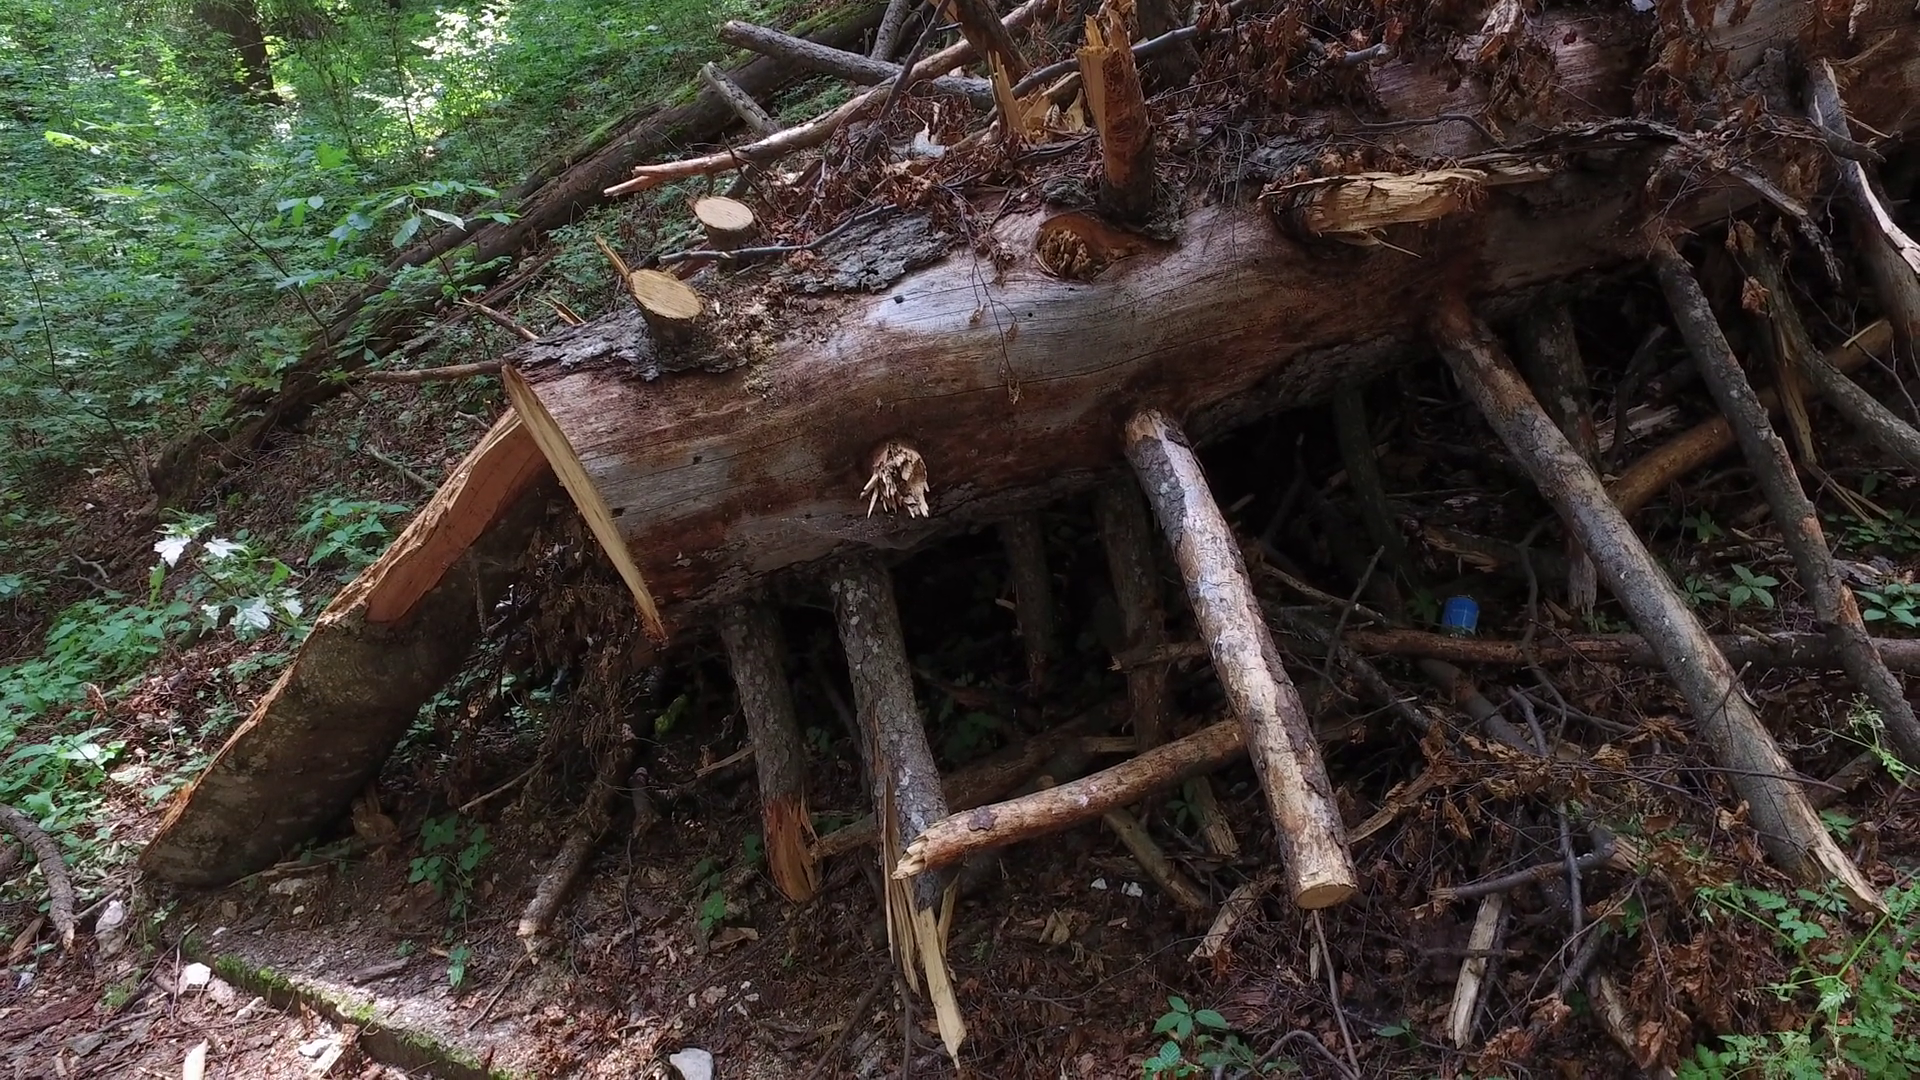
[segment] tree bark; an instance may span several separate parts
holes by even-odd
[[[158,833],[139,858],[144,870],[174,884],[214,887],[268,866],[345,812],[417,716],[420,706],[457,671],[482,631],[481,619],[517,573],[525,546],[555,497],[549,468],[516,417],[508,413],[452,473],[440,490],[378,561],[339,594],[320,615],[288,668],[196,781],[174,796]]]
[[[1240,722],[1225,721],[1143,753],[1127,761],[1080,779],[996,804],[963,811],[930,823],[911,840],[894,872],[900,878],[952,865],[972,854],[1057,832],[1101,817],[1109,811],[1130,805],[1146,796],[1175,787],[1188,778],[1216,770],[1246,753]]]
[[[819,876],[811,848],[813,833],[806,795],[805,756],[786,673],[785,650],[775,612],[763,603],[731,605],[721,613],[719,628],[754,751],[762,813],[764,846],[770,875],[780,892],[795,903],[804,903],[819,890]]]
[[[1774,860],[1805,885],[1837,882],[1852,903],[1861,910],[1880,910],[1878,895],[1849,857],[1838,848],[1794,779],[1794,772],[1739,685],[1734,670],[1714,646],[1695,615],[1611,501],[1594,472],[1542,410],[1486,328],[1457,299],[1435,312],[1433,333],[1444,357],[1503,443],[1519,459],[1593,559],[1601,579],[1631,615],[1691,707],[1703,740],[1729,773],[1728,782],[1747,804],[1756,830]]]
[[[259,103],[280,104],[281,100],[275,87],[266,37],[255,0],[198,0],[192,7],[196,17],[227,42],[239,64],[239,80],[226,80],[246,96]]]
[[[1155,559],[1147,508],[1136,485],[1122,478],[1102,485],[1095,495],[1095,513],[1103,542],[1116,601],[1122,617],[1125,652],[1156,649],[1166,642],[1164,593]],[[1143,751],[1163,743],[1169,710],[1168,694],[1169,662],[1151,661],[1127,667],[1128,701],[1139,748]]]
[[[1911,766],[1920,766],[1920,725],[1900,683],[1872,649],[1862,614],[1851,590],[1842,579],[1812,503],[1803,488],[1785,445],[1771,425],[1765,408],[1733,354],[1688,263],[1664,237],[1654,243],[1651,259],[1679,328],[1720,411],[1730,420],[1743,452],[1769,507],[1811,606],[1852,681],[1874,707],[1901,758]],[[1790,303],[1784,295],[1776,303]]]
[[[1235,538],[1208,489],[1198,461],[1179,430],[1162,415],[1149,410],[1130,419],[1125,427],[1126,451],[1174,553],[1198,627],[1211,652],[1214,668],[1236,715],[1272,816],[1290,896],[1300,907],[1312,909],[1344,903],[1358,888],[1332,789],[1309,720],[1266,627]]]

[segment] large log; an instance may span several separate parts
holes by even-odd
[[[1413,339],[1441,284],[1465,276],[1480,296],[1507,294],[1642,255],[1647,217],[1704,223],[1751,199],[1745,187],[1706,181],[1686,201],[1643,202],[1649,171],[1668,144],[1647,145],[1617,130],[1593,153],[1513,154],[1486,165],[1488,183],[1469,180],[1454,221],[1393,232],[1393,247],[1357,248],[1288,239],[1260,205],[1189,206],[1173,244],[1144,240],[1091,283],[1052,277],[1034,256],[1046,214],[1006,213],[984,240],[872,295],[824,295],[789,313],[785,338],[735,357],[736,370],[640,382],[612,348],[600,362],[547,363],[537,345],[522,353],[520,367],[619,522],[624,542],[672,629],[715,602],[739,596],[771,572],[863,547],[911,548],[942,531],[1040,505],[1093,483],[1118,460],[1118,419],[1149,403],[1184,421],[1199,439],[1279,405],[1314,402]],[[1546,13],[1528,27],[1557,58],[1560,120],[1582,120],[1625,105],[1638,71],[1634,50],[1589,39],[1583,13]],[[1872,4],[1859,25],[1894,27],[1848,96],[1861,120],[1886,131],[1908,121],[1920,54],[1909,14],[1886,2]],[[876,446],[899,437],[924,458],[933,492],[930,518],[871,515],[861,493]],[[1376,92],[1393,116],[1477,110],[1485,94],[1471,79],[1450,90],[1442,73],[1397,64],[1378,72]],[[1799,37],[1832,53],[1846,48],[1812,33],[1803,5],[1759,3],[1734,30],[1722,30],[1733,75],[1765,45]],[[1470,165],[1483,137],[1469,124],[1444,124],[1401,132],[1403,140]],[[1330,228],[1333,194],[1311,194],[1288,218]],[[1337,140],[1346,119],[1303,112],[1299,129]],[[1529,183],[1490,182],[1518,171],[1536,177]],[[579,331],[625,340],[603,323]]]
[[[346,811],[418,715],[419,707],[456,672],[483,629],[479,622],[521,567],[520,555],[555,495],[548,467],[517,417],[508,413],[453,472],[444,486],[377,562],[340,593],[319,616],[291,665],[196,781],[174,797],[158,834],[139,858],[143,869],[177,885],[219,885],[265,867]]]
[[[729,311],[768,311],[783,337],[744,327],[742,365],[720,374],[691,370],[648,381],[634,375],[639,315],[619,314],[523,349],[515,357],[618,522],[620,539],[661,604],[669,632],[780,571],[863,547],[909,549],[940,533],[1034,508],[1110,476],[1120,459],[1119,421],[1147,403],[1162,408],[1202,440],[1284,405],[1310,403],[1408,352],[1443,284],[1465,277],[1483,302],[1643,255],[1639,226],[1654,212],[1670,223],[1712,222],[1753,198],[1743,186],[1693,177],[1688,198],[1645,204],[1644,184],[1667,144],[1651,129],[1616,128],[1596,149],[1536,157],[1531,182],[1490,184],[1447,173],[1426,206],[1454,214],[1442,227],[1394,226],[1388,248],[1288,239],[1262,205],[1187,206],[1174,243],[1144,241],[1091,282],[1051,277],[1033,253],[1046,217],[1025,211],[995,217],[991,235],[871,294],[829,294],[786,305],[745,274],[731,279],[754,291]],[[535,495],[468,512],[478,480],[469,472],[451,481],[393,551],[337,601],[283,679],[172,814],[144,863],[171,879],[216,884],[260,868],[342,812],[355,784],[375,774],[400,724],[437,688],[471,637],[457,616],[474,608],[462,561],[496,574]],[[1815,23],[1816,5],[1756,0],[1730,28],[1722,17],[1694,40],[1723,49],[1724,71],[1737,78],[1767,49],[1790,44],[1809,57],[1844,58],[1871,46],[1871,63],[1836,65],[1853,117],[1864,127],[1902,133],[1920,118],[1920,43],[1908,8],[1889,0],[1869,0],[1846,19]],[[1547,10],[1524,27],[1553,58],[1557,89],[1529,127],[1510,127],[1508,148],[1544,125],[1608,119],[1628,112],[1646,53],[1642,20],[1596,35],[1589,12]],[[1367,69],[1379,115],[1412,123],[1389,135],[1413,153],[1467,165],[1487,146],[1475,125],[1418,121],[1488,111],[1486,84],[1413,63]],[[911,443],[931,473],[931,516],[868,516],[865,486],[878,444]],[[1346,110],[1299,110],[1288,122],[1299,152],[1383,139]],[[365,632],[380,664],[415,655],[428,661],[352,688],[335,671]],[[625,139],[542,195],[570,205],[641,143]],[[378,614],[368,605],[416,578],[419,615]],[[1309,193],[1288,221],[1324,227],[1335,196]],[[301,771],[310,745],[328,765],[314,786]],[[475,551],[419,543],[426,536],[454,537]],[[285,801],[260,813],[265,791]]]

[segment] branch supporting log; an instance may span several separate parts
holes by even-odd
[[[1025,514],[1002,523],[999,530],[1009,567],[1020,636],[1027,660],[1029,697],[1040,697],[1050,665],[1060,652],[1053,606],[1053,595],[1041,523],[1038,514]]]
[[[1313,909],[1345,902],[1358,889],[1341,822],[1310,723],[1263,620],[1237,542],[1211,494],[1198,461],[1182,432],[1165,415],[1149,409],[1128,420],[1125,430],[1126,452],[1172,548],[1198,625],[1211,650],[1214,666],[1239,722],[1274,822],[1289,894],[1298,906]]]
[[[1517,332],[1522,362],[1545,408],[1579,454],[1590,463],[1598,462],[1598,440],[1588,401],[1589,382],[1574,331],[1572,316],[1565,303],[1553,302],[1529,312],[1521,321]],[[1568,562],[1566,594],[1570,612],[1583,616],[1591,613],[1597,598],[1597,572],[1576,538],[1569,536],[1565,545]]]
[[[1779,261],[1762,238],[1743,225],[1735,226],[1741,264],[1767,293],[1762,318],[1778,339],[1777,347],[1819,395],[1872,443],[1920,474],[1920,433],[1862,388],[1827,362],[1816,349],[1788,289]]]
[[[1097,752],[1086,744],[1097,740],[1095,732],[1107,730],[1121,721],[1113,709],[1101,707],[1030,738],[979,763],[957,771],[943,778],[942,789],[951,811],[957,813],[1003,799],[1075,743],[1084,751]],[[819,838],[813,849],[815,858],[822,860],[874,843],[879,839],[879,830],[873,818],[869,816]]]
[[[1882,307],[1889,317],[1899,354],[1910,359],[1920,355],[1920,246],[1894,222],[1878,192],[1865,162],[1842,157],[1836,161],[1841,189],[1851,206],[1852,232]],[[1826,135],[1852,143],[1852,135],[1835,71],[1827,60],[1819,57],[1807,65],[1810,120]]]
[[[1696,717],[1699,733],[1719,763],[1729,771],[1728,782],[1748,805],[1754,825],[1772,857],[1794,877],[1813,886],[1835,881],[1856,907],[1877,912],[1883,907],[1877,893],[1828,833],[1797,782],[1791,767],[1740,687],[1735,674],[1687,604],[1608,497],[1597,476],[1541,408],[1490,333],[1469,312],[1463,300],[1456,298],[1441,303],[1431,324],[1440,349],[1464,389],[1594,560],[1601,579],[1626,609],[1659,656]]]
[[[1713,397],[1728,420],[1769,506],[1796,568],[1800,584],[1846,672],[1878,712],[1901,758],[1910,765],[1920,765],[1920,724],[1900,684],[1874,650],[1856,600],[1840,576],[1814,508],[1801,485],[1786,448],[1768,420],[1767,412],[1730,348],[1689,265],[1663,237],[1652,246],[1651,259],[1680,330]]]
[[[763,603],[730,604],[720,614],[719,629],[753,747],[761,801],[764,844],[769,872],[777,888],[792,902],[804,903],[819,890],[819,874],[810,844],[814,840],[806,795],[804,752],[787,677],[785,651],[775,611]]]
[[[1102,148],[1103,171],[1101,190],[1101,204],[1113,216],[1124,221],[1144,220],[1154,208],[1157,179],[1153,126],[1133,54],[1125,17],[1114,3],[1106,3],[1100,13],[1086,20],[1087,43],[1076,52],[1083,83]],[[1009,72],[1009,78],[1017,82],[1018,73]]]
[[[1217,770],[1245,753],[1242,727],[1236,720],[1218,723],[1080,779],[1009,800],[950,815],[928,825],[909,842],[893,874],[900,879],[949,867],[973,854],[1048,835],[1104,816],[1108,811],[1128,806],[1151,794],[1171,789],[1190,777]]]
[[[1638,459],[1608,487],[1610,497],[1624,515],[1633,516],[1666,487],[1693,470],[1709,463],[1738,445],[1732,428],[1724,416],[1706,420]],[[1828,353],[1824,363],[1843,376],[1861,367],[1874,355],[1886,351],[1892,343],[1892,331],[1888,321],[1877,321],[1857,333],[1847,342]],[[1771,388],[1760,392],[1760,400],[1770,413],[1779,409],[1779,398]]]
[[[938,771],[926,739],[924,718],[916,699],[890,573],[873,556],[859,556],[841,563],[830,582],[836,620],[852,683],[856,715],[867,747],[873,800],[882,828],[882,867],[886,873],[890,939],[910,984],[917,986],[916,969],[925,976],[941,1033],[950,1055],[956,1055],[966,1032],[948,976],[942,911],[951,875],[900,871],[899,838],[916,835],[948,813]]]
[[[1121,477],[1102,485],[1095,493],[1095,512],[1124,633],[1123,653],[1151,652],[1166,644],[1164,596],[1155,562],[1147,508],[1136,485]],[[1168,680],[1170,665],[1166,660],[1150,660],[1127,667],[1128,701],[1139,749],[1148,750],[1164,741],[1168,714]]]

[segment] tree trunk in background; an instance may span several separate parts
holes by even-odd
[[[195,17],[226,40],[241,65],[237,88],[252,100],[270,104],[282,104],[275,87],[265,33],[255,0],[197,0],[192,7]]]
[[[370,352],[383,357],[410,337],[421,319],[444,302],[437,286],[369,309],[400,271],[442,259],[463,258],[478,266],[537,244],[545,232],[573,221],[607,201],[602,189],[627,177],[632,165],[715,139],[738,120],[718,94],[703,89],[684,104],[663,108],[656,97],[546,163],[489,209],[514,210],[519,216],[505,225],[470,215],[467,229],[447,228],[396,257],[361,291],[337,309],[275,388],[249,389],[238,394],[225,414],[234,418],[215,427],[193,430],[160,450],[147,478],[161,506],[182,505],[203,489],[207,476],[250,458],[271,432],[300,420],[318,406],[346,391],[347,381],[327,377],[330,372],[364,367]],[[847,0],[792,30],[835,48],[854,48],[878,23],[885,5],[881,0]],[[763,97],[804,73],[790,65],[756,57],[728,73],[735,83],[754,97]],[[505,266],[468,275],[465,282],[480,285],[503,274]]]

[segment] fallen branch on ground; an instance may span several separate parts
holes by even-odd
[[[9,805],[0,804],[0,828],[22,842],[33,854],[39,865],[49,893],[49,917],[59,935],[63,949],[71,947],[75,934],[74,900],[75,896],[70,874],[64,862],[59,843],[23,812]]]

